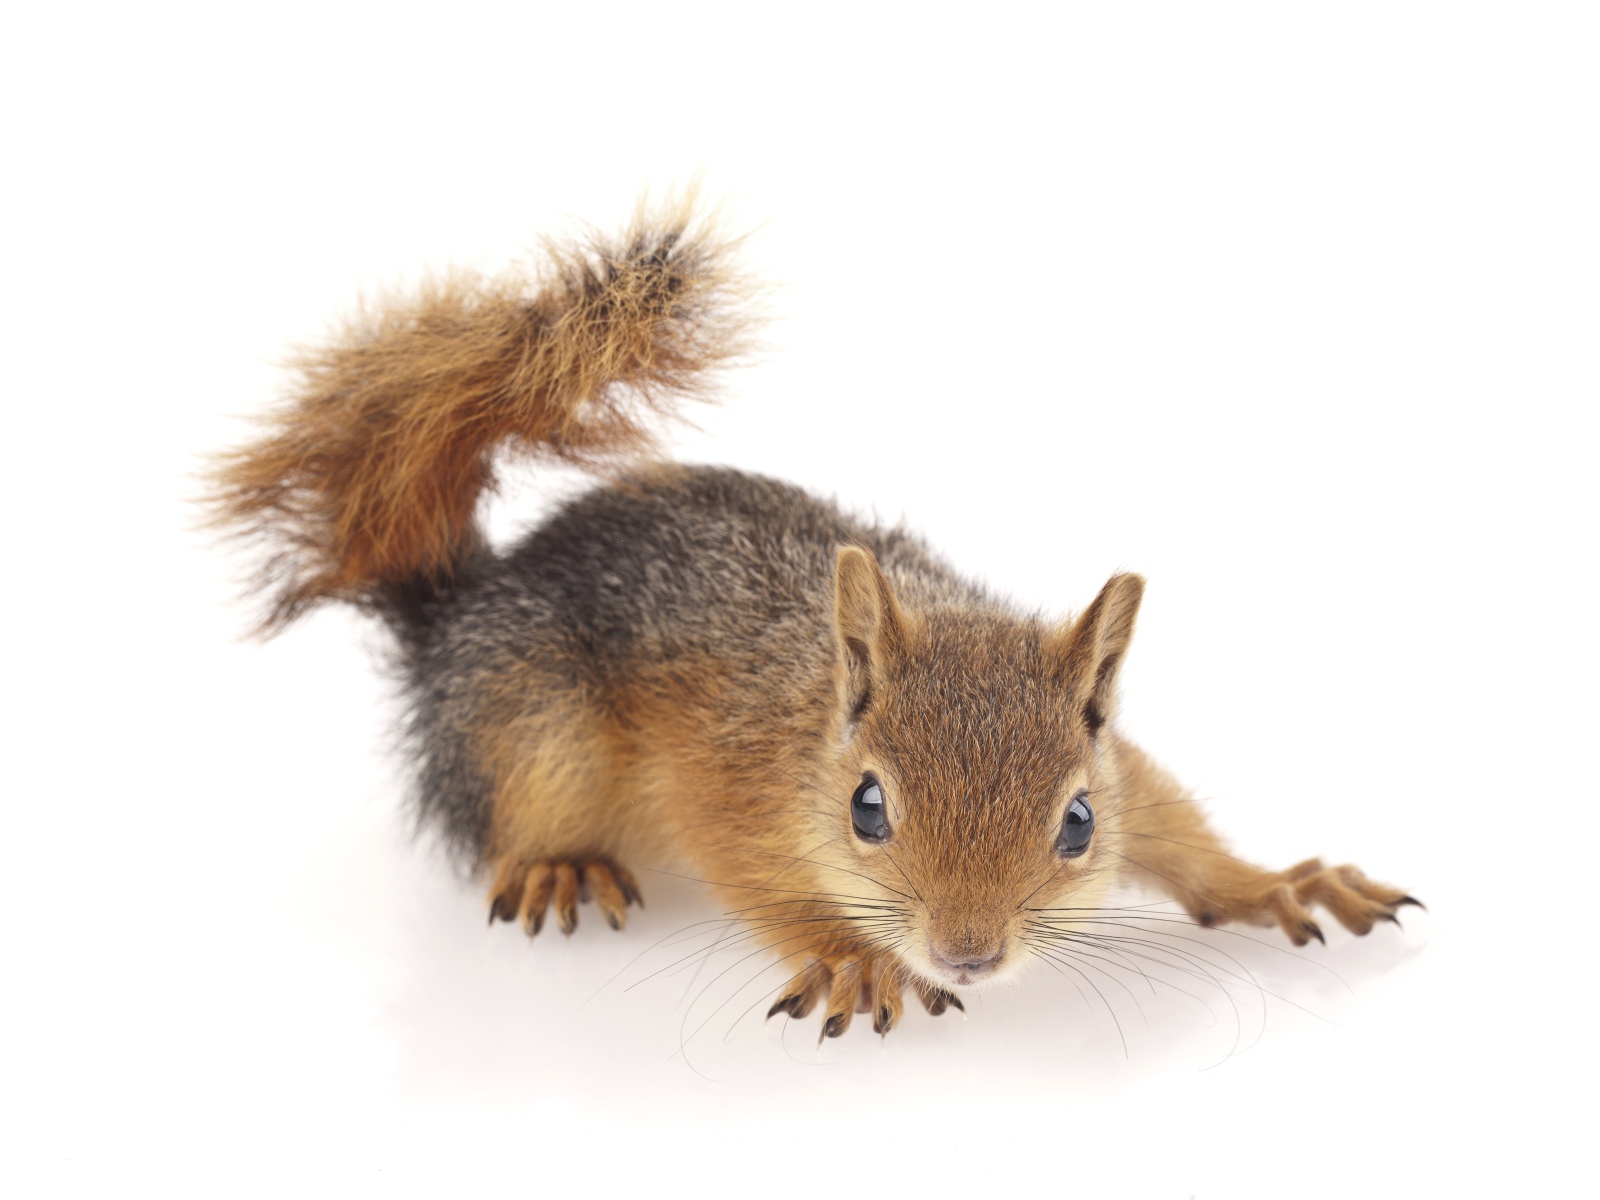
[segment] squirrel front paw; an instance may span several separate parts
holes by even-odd
[[[1277,923],[1296,946],[1304,946],[1313,938],[1323,943],[1324,935],[1309,911],[1312,905],[1320,905],[1357,936],[1366,935],[1380,920],[1399,924],[1397,911],[1408,904],[1423,907],[1420,901],[1399,889],[1371,881],[1352,864],[1327,869],[1319,859],[1310,859],[1275,875],[1263,872],[1261,881],[1244,895],[1213,899],[1196,897],[1188,906],[1195,919],[1206,927],[1236,918],[1263,924]]]
[[[511,859],[501,860],[489,898],[489,922],[518,920],[530,938],[541,931],[547,910],[553,905],[559,929],[569,935],[576,926],[578,903],[592,898],[612,929],[624,928],[628,904],[644,905],[638,887],[631,873],[613,860],[598,857],[578,860],[566,859],[527,862]]]
[[[961,1001],[952,993],[912,978],[896,960],[844,952],[816,959],[785,983],[767,1015],[768,1019],[782,1012],[795,1019],[806,1017],[820,1001],[825,1000],[819,1039],[841,1036],[849,1028],[853,1013],[871,1013],[873,1031],[883,1035],[895,1026],[903,1013],[903,990],[909,985],[931,1015],[938,1016],[951,1006],[965,1011]]]

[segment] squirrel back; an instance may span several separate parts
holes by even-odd
[[[483,546],[474,513],[481,493],[495,485],[495,453],[552,458],[590,467],[641,457],[653,448],[656,419],[674,414],[681,399],[704,397],[710,373],[751,349],[751,284],[732,264],[736,240],[696,213],[692,193],[655,207],[643,202],[621,238],[545,239],[540,267],[491,279],[458,270],[430,280],[413,297],[391,300],[352,320],[330,344],[298,355],[299,384],[256,441],[218,460],[210,503],[214,523],[253,545],[263,562],[252,583],[268,604],[261,631],[272,634],[323,600],[342,600],[404,619],[419,617],[430,598],[447,591]]]

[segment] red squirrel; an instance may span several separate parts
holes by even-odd
[[[1074,620],[1048,620],[1020,611],[954,570],[910,532],[861,520],[790,484],[730,469],[676,465],[653,458],[657,426],[750,347],[752,284],[735,263],[738,244],[684,199],[640,211],[620,239],[546,243],[542,269],[492,279],[456,273],[371,313],[299,362],[299,386],[256,441],[218,461],[211,500],[216,521],[258,548],[268,633],[330,599],[371,611],[390,626],[407,696],[420,811],[489,882],[489,916],[538,935],[548,917],[570,934],[584,898],[617,930],[641,895],[635,869],[688,862],[788,970],[770,1012],[801,1018],[820,1006],[823,1034],[839,1036],[861,1010],[881,1034],[898,1021],[908,989],[934,1014],[960,1003],[959,989],[1003,979],[1054,939],[1088,927],[1115,884],[1137,879],[1175,899],[1198,923],[1276,923],[1296,946],[1321,937],[1316,906],[1359,935],[1417,901],[1401,890],[1313,859],[1276,872],[1231,857],[1188,793],[1116,727],[1116,696],[1145,581],[1118,573]],[[501,465],[512,455],[588,466],[601,478],[503,553],[489,546],[474,513]]]

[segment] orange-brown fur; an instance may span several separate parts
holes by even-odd
[[[329,346],[300,353],[295,365],[301,380],[294,396],[268,420],[266,436],[219,461],[212,503],[218,524],[270,548],[256,586],[272,600],[264,625],[274,631],[323,599],[365,602],[375,587],[414,579],[448,580],[474,539],[473,519],[480,494],[495,483],[488,451],[501,448],[588,465],[647,452],[653,444],[649,418],[704,390],[707,373],[750,349],[748,307],[752,289],[731,262],[735,242],[695,215],[692,193],[653,211],[643,204],[621,240],[568,244],[547,238],[542,268],[490,279],[458,270],[431,280],[414,297],[390,300],[353,320]]]
[[[1116,575],[1075,621],[1049,621],[1015,611],[957,575],[905,532],[864,524],[787,485],[717,469],[644,464],[571,503],[505,556],[487,549],[472,519],[497,446],[598,464],[636,459],[651,446],[645,416],[701,389],[703,375],[745,346],[745,289],[722,243],[682,205],[639,217],[620,242],[548,248],[551,264],[537,282],[451,279],[381,313],[302,364],[303,386],[264,439],[230,457],[219,471],[217,510],[234,529],[268,540],[273,628],[323,599],[353,600],[386,616],[398,633],[423,769],[423,806],[490,875],[490,915],[539,933],[550,910],[569,933],[585,897],[618,929],[641,891],[630,869],[685,865],[710,883],[753,938],[793,971],[771,1010],[799,1018],[819,1009],[824,1034],[840,1035],[860,1010],[884,1033],[900,1018],[907,987],[935,1014],[960,1003],[952,988],[1006,975],[1051,937],[1080,928],[1120,880],[1142,879],[1177,899],[1198,922],[1276,922],[1296,944],[1321,935],[1309,910],[1318,904],[1358,934],[1413,900],[1346,867],[1265,871],[1228,855],[1188,794],[1115,729],[1116,687],[1144,589],[1138,575]],[[854,822],[851,797],[871,782],[884,800],[885,832],[868,838]],[[1066,821],[1092,804],[1092,838],[1069,847]]]

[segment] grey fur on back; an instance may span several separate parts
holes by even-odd
[[[747,714],[753,706],[764,724],[790,715],[773,710],[787,698],[813,693],[833,668],[832,591],[836,550],[843,544],[860,544],[873,552],[903,602],[918,609],[991,607],[994,602],[935,557],[919,539],[903,530],[859,521],[791,484],[726,468],[662,464],[602,484],[567,503],[502,557],[480,549],[448,594],[423,601],[397,596],[388,613],[402,640],[402,663],[412,708],[407,731],[419,768],[421,818],[439,827],[453,848],[474,861],[484,852],[492,789],[472,741],[487,724],[506,715],[485,713],[486,697],[504,697],[513,679],[545,680],[551,689],[599,706],[640,667],[689,657],[715,662]],[[536,691],[521,703],[538,706]]]

